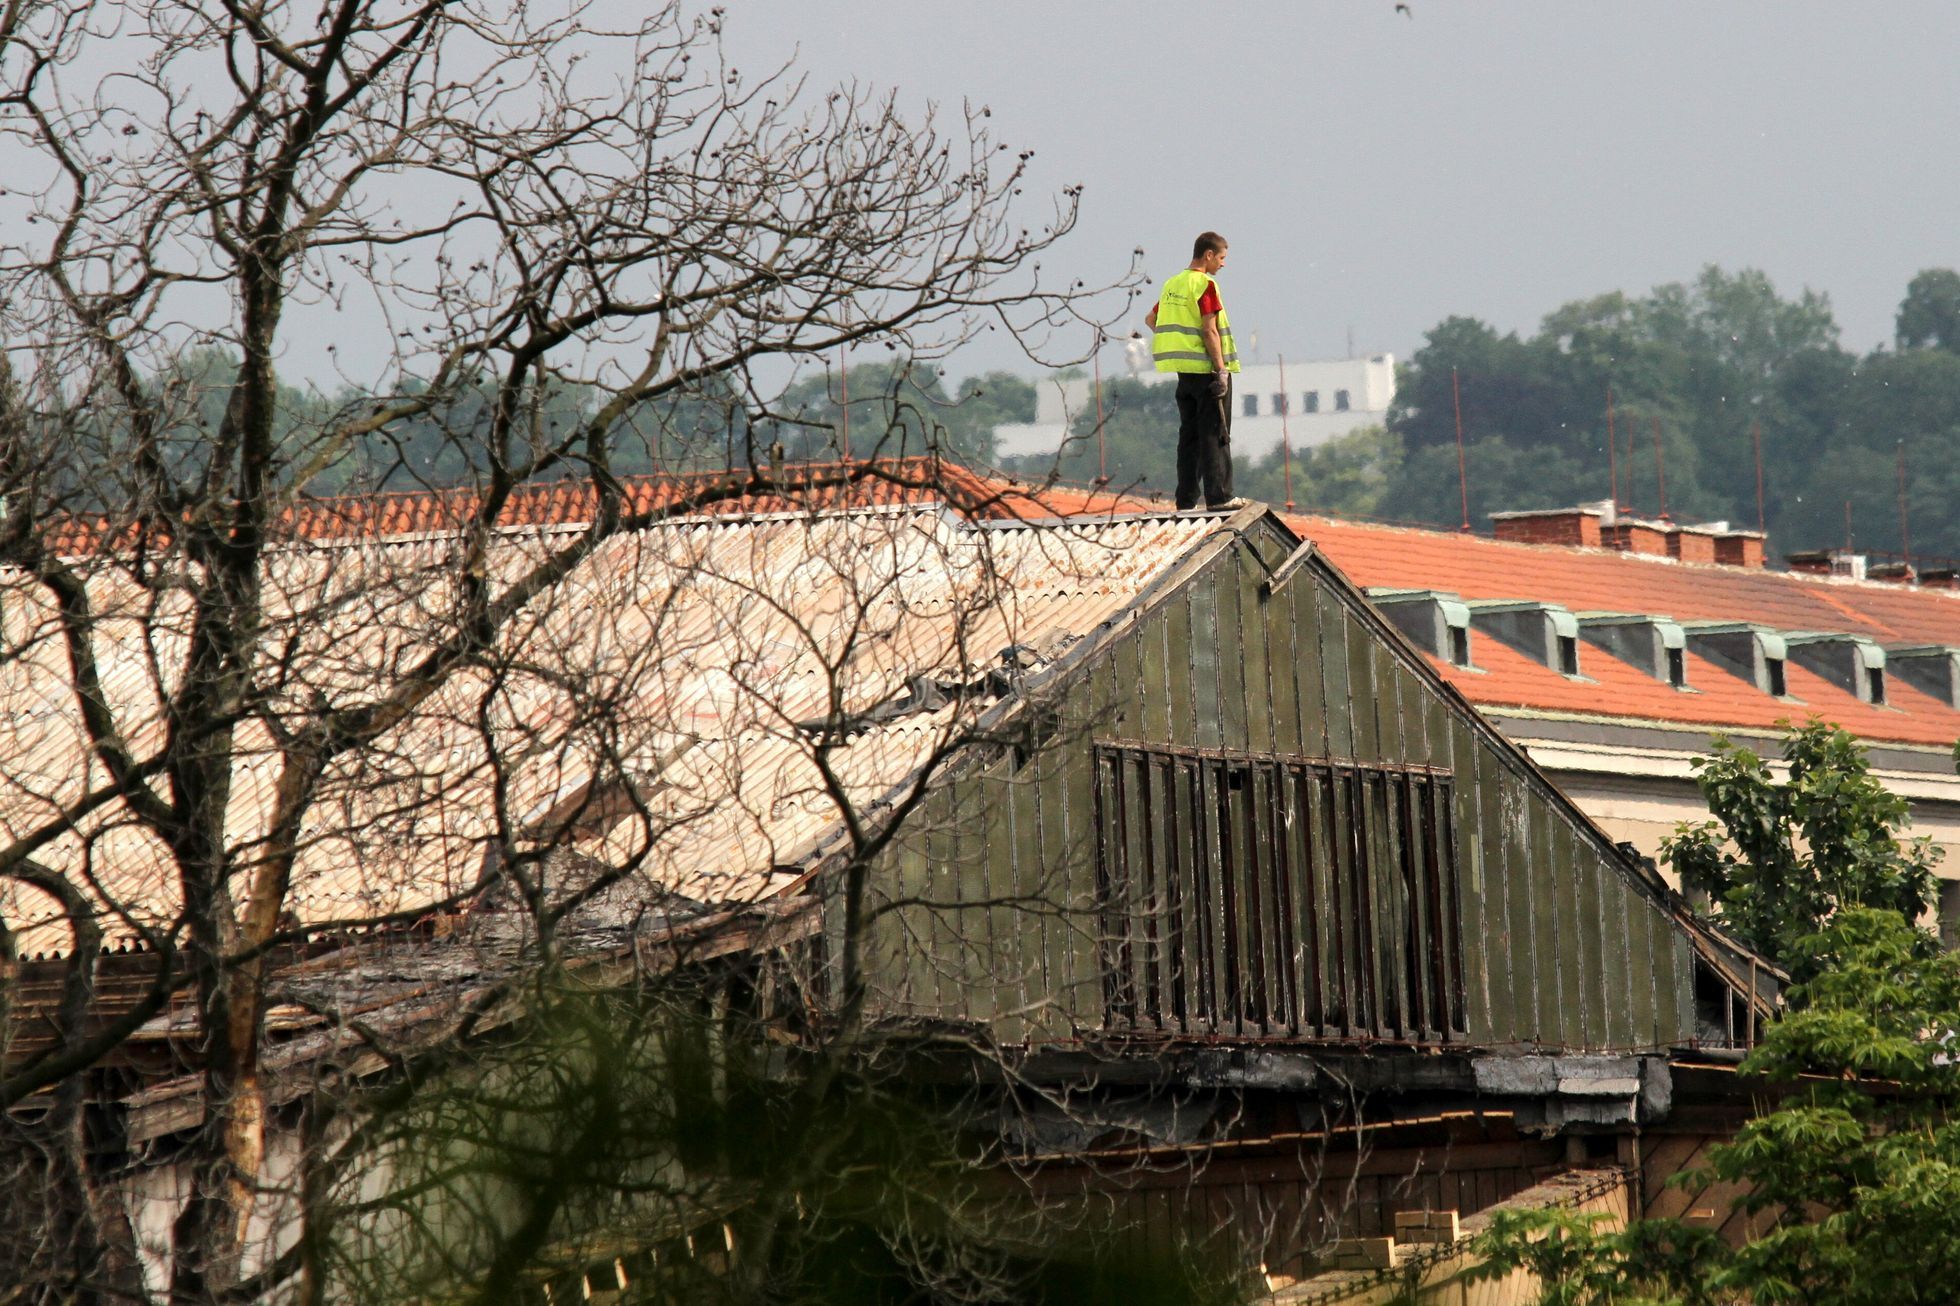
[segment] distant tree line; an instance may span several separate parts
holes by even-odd
[[[638,404],[620,421],[618,445],[609,452],[612,472],[622,475],[705,471],[778,461],[803,462],[940,452],[961,461],[985,465],[993,458],[994,426],[1033,419],[1036,394],[1030,381],[999,371],[950,384],[942,371],[924,362],[894,359],[808,373],[768,396],[711,379],[695,391]],[[496,384],[487,377],[477,385],[451,386],[440,402],[343,445],[309,477],[308,491],[316,496],[477,484],[483,474],[483,437],[495,420]],[[149,383],[159,393],[175,394],[178,417],[159,442],[167,463],[179,474],[199,475],[238,377],[238,357],[223,347],[202,347],[185,352]],[[375,395],[351,386],[333,392],[279,382],[275,407],[278,437],[295,464],[316,444],[314,433],[352,422],[378,402]],[[541,448],[561,443],[591,417],[607,396],[591,385],[548,382],[528,405],[532,442]],[[99,488],[79,483],[66,488],[71,502],[111,511]],[[118,407],[76,417],[108,432],[126,419]],[[575,459],[563,458],[539,479],[587,474]]]
[[[1762,518],[1778,551],[1843,544],[1848,502],[1852,540],[1861,549],[1960,557],[1960,520],[1948,511],[1960,481],[1960,272],[1930,269],[1911,280],[1897,314],[1895,344],[1861,355],[1844,348],[1827,296],[1810,290],[1784,298],[1761,271],[1709,267],[1691,282],[1666,284],[1638,297],[1617,291],[1567,303],[1546,316],[1533,336],[1503,333],[1473,316],[1451,316],[1433,328],[1401,372],[1387,424],[1292,456],[1292,498],[1304,509],[1456,526],[1461,518],[1456,432],[1459,394],[1471,521],[1481,527],[1493,511],[1561,506],[1610,496],[1649,517],[1665,510],[1676,521],[1724,520],[1749,529],[1757,524],[1756,434],[1762,439]],[[1015,470],[1166,491],[1173,480],[1176,413],[1167,388],[1116,379],[1103,386],[1101,443],[1094,406],[1073,415],[1070,440],[1060,454],[1023,457]],[[1239,491],[1277,504],[1287,497],[1280,452],[1237,462]],[[1900,531],[1898,466],[1904,448],[1908,541]]]
[[[1849,537],[1856,548],[1934,558],[1960,557],[1960,519],[1946,510],[1960,490],[1960,271],[1929,269],[1911,280],[1897,314],[1895,343],[1861,356],[1844,348],[1826,295],[1809,290],[1786,299],[1761,271],[1707,268],[1692,282],[1661,285],[1642,297],[1617,291],[1561,305],[1527,338],[1460,314],[1440,322],[1402,368],[1386,427],[1366,428],[1311,449],[1237,460],[1239,493],[1304,510],[1456,526],[1462,517],[1456,438],[1460,401],[1471,523],[1481,527],[1494,510],[1553,507],[1609,497],[1648,517],[1665,511],[1676,521],[1757,525],[1756,439],[1762,444],[1762,517],[1775,551],[1838,546]],[[618,472],[694,471],[780,459],[799,462],[935,451],[1035,480],[1051,476],[1167,496],[1173,485],[1176,416],[1170,388],[1117,377],[1103,384],[1100,404],[1074,414],[1061,451],[997,459],[993,428],[1035,418],[1035,383],[1003,370],[952,381],[934,364],[897,357],[807,372],[769,397],[727,387],[644,404],[623,424],[629,437],[613,463]],[[319,493],[466,483],[480,471],[459,462],[493,414],[487,384],[347,448],[312,484]],[[203,428],[178,432],[183,458],[206,446],[236,371],[230,356],[209,348],[187,354],[163,382],[203,393]],[[332,394],[282,386],[279,418],[294,442],[373,401],[354,389]],[[598,398],[569,384],[540,399],[540,441],[574,427]],[[1899,455],[1905,464],[1905,522],[1900,521]]]
[[[1842,545],[1848,506],[1852,541],[1862,549],[1960,555],[1960,525],[1947,510],[1960,481],[1960,275],[1944,268],[1922,272],[1910,282],[1898,313],[1895,345],[1861,356],[1842,347],[1827,297],[1812,291],[1781,298],[1763,272],[1708,268],[1694,282],[1664,285],[1639,298],[1616,292],[1559,307],[1528,340],[1463,316],[1439,323],[1403,370],[1388,423],[1406,450],[1378,507],[1386,515],[1454,524],[1459,513],[1452,372],[1460,390],[1473,522],[1500,509],[1545,507],[1607,497],[1616,461],[1621,501],[1650,516],[1660,513],[1663,469],[1667,512],[1680,522],[1723,519],[1752,528],[1757,522],[1755,435],[1761,431],[1763,519],[1778,550]],[[1898,467],[1904,449],[1908,540],[1901,533]],[[1609,456],[1607,392],[1611,386],[1617,458]]]

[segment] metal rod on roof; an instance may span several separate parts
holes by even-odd
[[[844,462],[848,464],[850,457],[848,368],[848,346],[840,343],[841,453]]]
[[[1756,501],[1759,533],[1766,533],[1764,503],[1764,488],[1761,431],[1760,422],[1752,424],[1752,436],[1754,448],[1756,483]]]
[[[1467,532],[1471,530],[1467,498],[1467,463],[1465,452],[1458,371],[1452,367],[1452,386],[1457,448],[1459,459],[1459,475],[1462,518],[1460,530]]]
[[[1282,439],[1285,507],[1289,512],[1295,508],[1291,478],[1289,414],[1290,410],[1290,393],[1286,387],[1283,354],[1278,357],[1279,377],[1281,388],[1280,414],[1282,418]]]
[[[1851,500],[1847,499],[1844,502],[1845,534],[1845,542],[1844,549],[1847,554],[1853,550],[1852,508]]]
[[[1662,450],[1660,424],[1657,416],[1651,416],[1651,421],[1657,473],[1660,519],[1666,522],[1669,518],[1665,486],[1664,461]]]
[[[1637,421],[1634,415],[1629,415],[1626,425],[1628,430],[1627,460],[1629,469],[1625,487],[1628,508],[1630,512],[1634,509],[1633,481],[1636,456]]]
[[[1606,386],[1606,417],[1608,429],[1609,473],[1611,499],[1617,516],[1620,502],[1617,469],[1617,448],[1615,430],[1615,419],[1612,389],[1610,382]]]
[[[1904,440],[1900,439],[1897,443],[1897,470],[1902,562],[1910,571],[1910,542]]]
[[[1105,422],[1101,383],[1100,359],[1104,338],[1099,329],[1096,336],[1094,355],[1094,390],[1096,409],[1096,432],[1098,459],[1098,474],[1094,483],[1100,488],[1108,483],[1106,467],[1106,447],[1104,431]]]

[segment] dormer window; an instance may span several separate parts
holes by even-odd
[[[1667,680],[1670,686],[1676,689],[1686,688],[1685,659],[1685,651],[1678,647],[1666,648],[1666,660]]]
[[[1875,705],[1885,705],[1886,699],[1885,670],[1881,667],[1866,667],[1868,701]]]
[[[1471,617],[1469,607],[1454,593],[1381,587],[1369,589],[1368,593],[1383,615],[1428,655],[1451,665],[1472,670],[1469,630]]]
[[[1785,660],[1781,658],[1765,658],[1767,692],[1774,697],[1786,697],[1788,693],[1785,672]]]
[[[1466,627],[1451,625],[1449,629],[1449,660],[1454,665],[1462,667],[1470,666],[1470,656],[1469,633]]]
[[[1561,635],[1557,637],[1558,668],[1561,674],[1571,677],[1579,676],[1578,649],[1578,641],[1575,635]]]
[[[1944,645],[1900,645],[1886,649],[1886,670],[1897,672],[1909,685],[1948,706],[1960,707],[1960,650]],[[1960,916],[1953,923],[1960,930]]]

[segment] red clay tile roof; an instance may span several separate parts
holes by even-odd
[[[1676,619],[1755,622],[1779,631],[1832,631],[1863,635],[1885,644],[1927,643],[1960,646],[1960,592],[1675,561],[1595,549],[1504,542],[1457,533],[1290,514],[1284,518],[1359,586],[1442,590],[1470,599],[1534,599],[1581,611],[1639,613]],[[1960,712],[1888,676],[1888,706],[1874,708],[1793,662],[1786,668],[1791,699],[1778,700],[1692,652],[1688,656],[1689,693],[1678,692],[1597,648],[1584,646],[1581,669],[1594,683],[1573,682],[1489,637],[1479,637],[1472,653],[1482,673],[1436,664],[1474,704],[1659,721],[1704,728],[1772,730],[1779,720],[1821,715],[1870,740],[1947,746],[1960,736]],[[740,472],[625,478],[623,511],[647,516],[665,510],[723,516],[941,502],[968,517],[1033,519],[1165,510],[1165,504],[1105,488],[1027,485],[927,457],[875,463],[800,464],[787,468],[765,493],[746,492]],[[319,540],[365,534],[406,535],[457,527],[478,502],[473,490],[443,490],[306,500],[289,517],[292,535]],[[588,481],[519,487],[498,519],[500,526],[574,524],[589,521],[598,501]],[[101,546],[87,523],[77,523],[71,539],[81,548]]]
[[[1503,542],[1456,533],[1384,526],[1296,515],[1286,520],[1359,586],[1435,589],[1474,599],[1529,599],[1559,604],[1575,612],[1602,611],[1666,616],[1678,620],[1752,621],[1779,631],[1833,631],[1864,635],[1883,644],[1928,643],[1960,646],[1960,593],[1651,558],[1600,550]],[[1960,737],[1960,713],[1893,676],[1887,679],[1887,707],[1869,705],[1792,661],[1785,670],[1791,699],[1776,699],[1690,651],[1687,682],[1697,693],[1682,693],[1596,648],[1582,644],[1582,672],[1596,684],[1574,682],[1487,636],[1474,639],[1473,660],[1486,674],[1435,663],[1466,697],[1481,705],[1653,720],[1708,728],[1773,729],[1778,720],[1819,715],[1866,739],[1947,747]]]
[[[1025,520],[1163,510],[1166,506],[1106,489],[1026,484],[978,473],[952,462],[922,456],[904,459],[792,465],[758,479],[743,471],[643,475],[622,478],[622,511],[629,516],[676,515],[738,516],[943,503],[971,518]],[[317,540],[419,534],[460,528],[481,501],[477,489],[466,487],[305,498],[287,512],[281,529],[288,537]],[[514,489],[498,518],[498,526],[575,525],[591,521],[599,500],[589,479],[522,485]],[[130,526],[104,518],[75,516],[50,532],[57,553],[77,554],[132,545],[135,537]]]
[[[677,509],[689,515],[742,516],[855,508],[905,506],[942,502],[970,517],[1003,520],[1096,515],[1164,508],[1106,490],[1028,485],[977,473],[955,463],[924,456],[904,459],[791,465],[762,479],[741,471],[622,477],[622,512],[633,516]],[[320,540],[364,533],[404,534],[457,528],[480,501],[474,489],[458,489],[308,499],[291,515],[294,535]],[[590,480],[517,487],[498,520],[499,526],[572,525],[590,521],[599,501]]]

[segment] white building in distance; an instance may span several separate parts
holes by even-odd
[[[1383,424],[1395,392],[1394,356],[1384,353],[1346,359],[1291,362],[1281,365],[1246,363],[1234,380],[1232,444],[1238,459],[1258,459],[1280,445],[1284,428],[1296,450],[1314,447],[1360,428]],[[1002,424],[994,428],[998,456],[1052,453],[1059,448],[1072,423],[1097,407],[1093,376],[1046,377],[1036,383],[1037,409],[1035,422]],[[1126,351],[1127,368],[1105,373],[1104,383],[1124,376],[1148,384],[1168,384],[1175,376],[1152,369],[1146,341],[1135,340]]]

